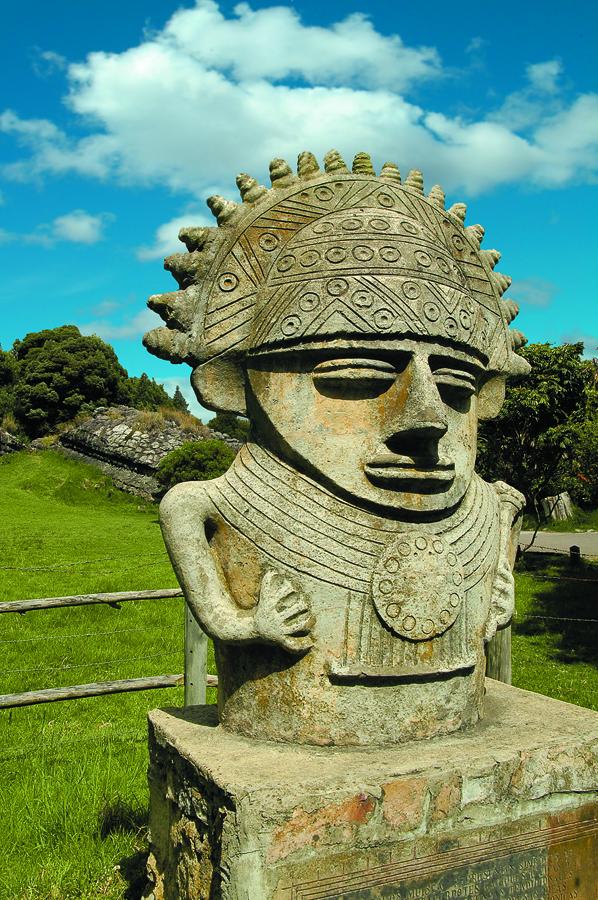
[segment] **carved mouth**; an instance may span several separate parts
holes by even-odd
[[[365,466],[364,471],[369,480],[383,486],[391,486],[395,484],[409,482],[428,482],[435,486],[446,485],[454,480],[455,474],[455,465],[446,458],[433,458],[422,456],[410,456],[390,453],[380,455]]]

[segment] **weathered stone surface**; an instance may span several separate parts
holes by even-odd
[[[25,443],[4,429],[0,428],[0,456],[25,449]]]
[[[422,174],[414,169],[403,184],[396,166],[388,162],[377,178],[368,154],[357,154],[351,174],[336,151],[329,153],[322,173],[312,153],[301,153],[295,178],[283,160],[272,161],[272,190],[264,190],[245,174],[238,177],[242,206],[214,196],[208,202],[218,221],[218,229],[181,233],[190,250],[165,261],[183,290],[148,301],[169,326],[146,335],[146,347],[158,355],[193,366],[192,383],[204,406],[248,413],[252,436],[225,476],[212,482],[180,484],[162,501],[161,520],[166,543],[192,613],[214,640],[219,671],[219,700],[223,727],[254,737],[319,744],[361,745],[422,739],[475,723],[483,713],[484,645],[511,618],[514,600],[511,568],[523,497],[503,483],[485,484],[474,472],[478,420],[496,415],[504,397],[505,377],[525,372],[527,364],[515,351],[522,339],[507,327],[518,311],[514,302],[500,299],[511,279],[493,272],[499,253],[480,250],[482,227],[464,228],[465,205],[444,209],[444,195],[437,185],[425,198]]]
[[[214,898],[252,900],[303,898],[404,898],[408,900],[444,900],[462,898],[505,900],[595,900],[598,872],[598,714],[488,680],[487,717],[474,728],[415,744],[374,749],[320,748],[248,740],[218,727],[214,707],[156,711],[150,715],[151,858],[152,896],[159,900]]]
[[[199,441],[211,438],[221,439],[237,451],[241,444],[227,436],[201,425],[199,431],[188,431],[173,421],[162,420],[151,424],[150,428],[143,422],[144,412],[125,406],[96,409],[91,417],[60,435],[59,444],[61,450],[69,455],[99,465],[114,481],[117,487],[148,498],[156,496],[160,491],[155,476],[158,465],[165,455],[188,441]]]

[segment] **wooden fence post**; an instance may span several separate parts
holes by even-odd
[[[487,663],[486,672],[487,677],[504,682],[508,684],[512,684],[511,645],[511,625],[497,631],[488,644],[486,650]]]
[[[206,700],[207,654],[208,640],[207,636],[199,626],[187,603],[185,603],[185,665],[184,702],[185,706],[205,704]]]

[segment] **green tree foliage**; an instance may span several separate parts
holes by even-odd
[[[16,379],[16,360],[13,352],[4,352],[0,346],[0,420],[5,413],[12,413],[14,406],[14,390]]]
[[[128,377],[122,391],[123,402],[137,409],[155,410],[162,406],[166,406],[173,407],[173,400],[168,394],[162,385],[149,377],[145,372],[139,377],[134,376]]]
[[[209,439],[204,441],[185,443],[165,456],[160,462],[157,472],[157,478],[161,486],[166,490],[178,483],[186,481],[207,480],[219,477],[229,468],[235,456],[234,451],[222,441],[217,439]]]
[[[592,465],[592,433],[595,441],[596,425],[593,396],[596,383],[596,361],[582,360],[583,343],[558,345],[532,344],[520,351],[532,366],[530,375],[507,388],[506,399],[498,418],[482,424],[479,437],[478,469],[487,480],[504,480],[521,490],[538,517],[541,498],[569,489],[576,499],[582,499],[579,486],[586,483],[578,477],[584,466],[576,457],[581,434],[586,435],[587,465]]]
[[[215,431],[226,434],[242,443],[247,441],[249,430],[249,424],[247,420],[231,413],[218,412],[211,420],[207,422],[208,427]]]
[[[16,364],[16,381],[14,389],[14,414],[26,433],[33,437],[46,434],[59,423],[70,420],[78,413],[100,405],[108,405],[121,401],[127,376],[126,370],[121,366],[113,349],[98,337],[81,335],[77,326],[67,325],[26,335],[24,339],[15,341],[12,351]]]
[[[170,405],[175,409],[180,410],[178,411],[189,413],[189,408],[187,403],[178,385],[177,385]]]

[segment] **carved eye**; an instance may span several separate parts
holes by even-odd
[[[442,392],[451,393],[455,393],[462,397],[469,397],[475,393],[477,386],[477,380],[474,374],[464,369],[449,367],[435,368],[434,377],[437,385]]]
[[[329,396],[342,397],[348,399],[364,399],[378,395],[388,389],[396,379],[397,373],[396,367],[384,360],[363,358],[324,360],[313,369],[314,384],[320,393]]]

